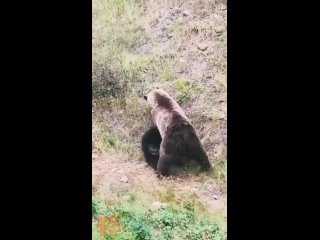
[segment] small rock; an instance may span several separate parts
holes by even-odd
[[[224,149],[224,146],[220,145],[218,146],[216,146],[214,152],[215,150],[214,157],[217,157],[221,155]]]
[[[208,48],[208,45],[203,43],[199,44],[198,43],[197,47],[199,50],[204,51]]]
[[[183,11],[182,15],[183,13],[183,16],[187,16],[190,15],[190,11],[188,10],[184,10],[186,11]]]
[[[190,188],[190,191],[195,192],[197,192],[197,189],[195,188]]]
[[[131,199],[132,198],[128,195],[124,195],[126,196],[122,196],[122,199],[127,201]]]
[[[127,183],[128,181],[128,177],[124,176],[123,175],[120,179],[121,182]]]
[[[94,160],[98,158],[98,155],[96,154],[92,154],[92,159]]]
[[[182,23],[184,22],[184,19],[181,17],[180,16],[177,20],[177,22]]]
[[[177,7],[174,7],[173,10],[174,12],[179,13],[180,11],[181,10]]]
[[[213,197],[216,201],[218,198],[218,196],[217,195],[213,195]]]
[[[225,119],[226,121],[226,114],[222,112],[221,114],[220,112],[220,117],[221,119]]]
[[[153,201],[152,206],[156,208],[160,208],[162,205],[162,203],[160,202],[154,202]]]
[[[168,33],[168,36],[166,37],[171,38],[174,36],[171,32],[169,35]]]
[[[153,202],[152,205],[152,207],[155,209],[159,209],[160,208],[168,206],[167,205],[167,203],[164,203],[156,201],[157,202]]]
[[[124,172],[121,170],[116,171],[121,174],[122,173]]]
[[[217,27],[215,30],[216,33],[218,34],[222,34],[224,30],[225,29],[221,26],[222,27]]]
[[[181,63],[185,63],[186,61],[184,58],[180,58],[178,61]]]

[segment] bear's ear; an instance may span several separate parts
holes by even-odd
[[[142,97],[146,100],[147,100],[147,96]]]

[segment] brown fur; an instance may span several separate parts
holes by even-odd
[[[208,157],[202,146],[190,121],[185,114],[176,101],[172,98],[162,89],[156,89],[148,94],[146,99],[152,110],[153,121],[157,126],[161,135],[162,139],[160,147],[160,155],[157,166],[157,171],[163,175],[168,175],[171,164],[179,165],[183,164],[186,160],[195,160],[202,166],[202,170],[209,170],[211,167]]]

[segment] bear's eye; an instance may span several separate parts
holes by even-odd
[[[147,100],[147,96],[144,96],[144,99]]]

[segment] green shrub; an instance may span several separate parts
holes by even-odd
[[[183,239],[194,240],[203,239],[222,240],[226,240],[226,232],[215,220],[208,218],[197,218],[195,215],[194,207],[190,202],[181,207],[168,206],[154,211],[127,206],[127,208],[122,207],[120,208],[108,208],[105,212],[106,216],[109,216],[117,214],[121,214],[121,217],[117,218],[117,221],[123,225],[124,229],[115,236],[106,236],[107,240],[115,239],[132,240],[145,240],[152,239],[156,240]]]

